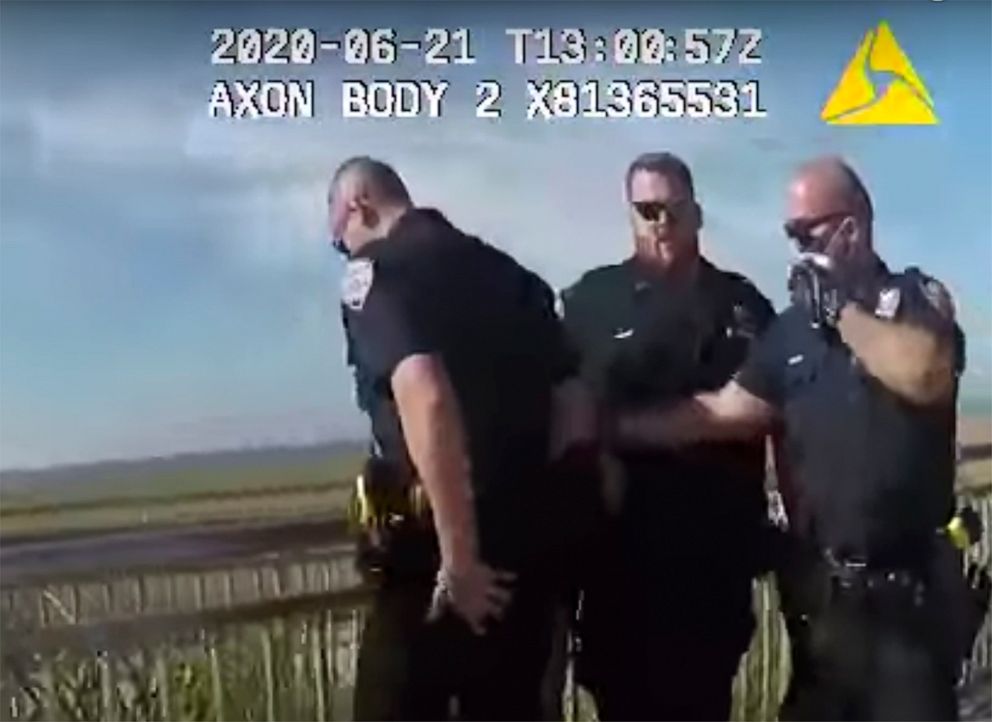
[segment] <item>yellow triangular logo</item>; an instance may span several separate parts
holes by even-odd
[[[867,33],[843,73],[837,85],[821,110],[821,119],[830,124],[845,125],[916,124],[914,125],[938,124],[931,96],[899,45],[888,24],[884,21]]]

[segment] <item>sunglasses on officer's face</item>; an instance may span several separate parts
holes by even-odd
[[[783,227],[786,236],[795,242],[800,251],[815,250],[821,243],[821,238],[813,234],[814,229],[836,220],[846,217],[850,213],[842,212],[835,212],[812,218],[798,218],[787,221]]]
[[[685,212],[688,201],[684,200],[671,202],[653,201],[633,201],[631,204],[641,218],[647,221],[654,222],[659,221],[663,212],[668,220],[677,223],[681,218]]]

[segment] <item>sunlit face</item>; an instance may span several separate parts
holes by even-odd
[[[865,222],[848,197],[826,183],[814,177],[809,178],[799,177],[790,185],[787,200],[787,218],[784,224],[784,231],[794,244],[797,251],[824,254],[839,262],[847,262],[861,258],[870,253],[867,241],[869,237]]]
[[[676,177],[647,170],[637,170],[631,178],[629,193],[629,216],[635,240],[635,251],[638,257],[665,269],[698,253],[697,236],[701,221],[699,209],[688,188]]]

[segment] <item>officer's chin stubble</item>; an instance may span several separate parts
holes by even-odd
[[[692,253],[692,239],[683,237],[676,228],[667,228],[663,225],[651,223],[633,219],[635,254],[641,262],[661,272],[665,272],[682,264]]]

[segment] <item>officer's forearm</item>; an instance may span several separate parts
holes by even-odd
[[[408,451],[421,479],[430,503],[438,536],[442,562],[448,569],[460,569],[477,561],[478,547],[474,505],[469,478],[469,465],[462,423],[455,395],[446,374],[438,361],[431,359],[407,370],[407,379],[399,378],[407,361],[402,362],[393,379],[393,389]]]
[[[612,441],[616,446],[630,448],[660,446],[675,447],[702,441],[715,441],[757,438],[767,433],[776,418],[775,409],[762,399],[752,394],[735,381],[729,381],[719,392],[698,394],[690,399],[662,408],[620,414],[614,424]]]
[[[705,401],[694,398],[663,407],[623,412],[616,416],[611,443],[619,449],[626,449],[652,447],[675,447],[704,437],[711,426],[711,417]]]
[[[948,400],[953,396],[954,375],[953,341],[949,338],[942,338],[928,330],[904,323],[881,320],[849,303],[841,312],[837,327],[841,337],[861,363],[867,372],[895,394],[914,404],[928,405]]]
[[[554,461],[571,448],[590,445],[597,443],[597,406],[591,390],[576,376],[561,383],[553,389],[550,449],[550,458]]]
[[[736,419],[721,412],[720,393],[699,394],[699,395],[667,407],[624,413],[617,418],[614,443],[620,448],[677,447],[698,442],[740,439],[760,435],[760,431],[747,419]]]

